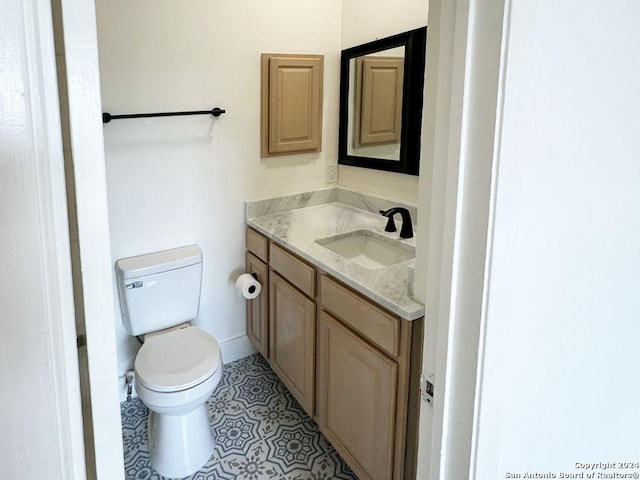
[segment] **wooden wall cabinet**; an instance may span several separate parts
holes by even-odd
[[[261,157],[304,152],[321,151],[322,129],[323,65],[324,56],[320,55],[262,54],[261,117]]]
[[[321,430],[361,480],[407,480],[415,478],[419,408],[419,373],[422,356],[422,320],[406,321],[392,314],[253,230],[247,228],[247,269],[260,275],[268,275],[268,317],[263,303],[247,307],[247,326],[249,337],[260,352],[269,359],[270,365],[308,414],[316,420]],[[263,289],[262,300],[267,297]]]

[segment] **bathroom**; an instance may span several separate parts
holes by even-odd
[[[105,155],[112,263],[121,258],[195,243],[201,247],[204,257],[200,309],[196,324],[217,338],[226,363],[254,352],[246,334],[244,301],[234,294],[233,279],[244,269],[245,243],[244,202],[317,189],[335,185],[416,205],[418,198],[418,176],[337,165],[340,63],[340,50],[424,26],[428,15],[428,1],[414,0],[392,5],[387,2],[330,2],[249,2],[238,5],[199,1],[186,6],[170,2],[96,2],[98,46],[103,111],[114,114],[153,111],[173,111],[224,108],[226,113],[218,117],[204,116],[115,120],[104,125]],[[307,53],[324,55],[322,151],[260,158],[260,57],[262,53]],[[125,372],[131,370],[140,342],[126,332],[119,318],[120,307],[117,295],[114,301],[120,397],[124,401]],[[328,178],[328,167],[338,168],[338,181]]]
[[[419,193],[419,234],[430,223],[429,247],[420,249],[430,322],[424,368],[435,372],[434,408],[422,408],[419,467],[427,478],[489,478],[520,473],[583,473],[575,469],[617,459],[635,476],[638,438],[638,295],[638,161],[637,113],[640,109],[636,53],[638,5],[630,0],[604,10],[600,2],[430,2],[428,74],[423,141],[421,180],[397,183],[398,177],[339,166],[339,184],[409,201]],[[174,8],[173,17],[152,3],[139,17],[128,3],[97,4],[98,33],[93,2],[62,0],[66,49],[53,54],[48,0],[27,0],[19,7],[9,5],[0,30],[22,60],[7,64],[7,80],[12,102],[51,100],[25,123],[55,134],[23,138],[4,128],[21,115],[16,109],[2,125],[2,188],[11,202],[2,202],[3,225],[11,225],[0,238],[3,272],[0,294],[3,322],[14,319],[2,341],[2,408],[2,447],[1,476],[9,478],[85,478],[73,309],[68,250],[80,245],[82,295],[75,291],[76,308],[88,319],[77,340],[88,344],[93,433],[84,441],[95,444],[95,465],[99,479],[122,479],[122,452],[119,407],[129,339],[113,326],[119,319],[113,280],[114,258],[167,246],[155,237],[202,243],[207,259],[222,249],[222,276],[205,278],[205,290],[220,292],[219,303],[203,298],[202,314],[212,319],[222,309],[243,316],[242,302],[231,298],[231,275],[243,267],[243,200],[327,186],[326,166],[336,163],[337,86],[325,83],[323,152],[270,159],[259,159],[259,52],[305,51],[310,32],[318,35],[307,50],[325,55],[327,80],[347,37],[343,24],[371,9],[349,2],[316,7],[297,3],[276,19],[297,18],[285,28],[256,2],[253,9],[217,4],[204,42],[184,21],[189,50],[198,54],[210,78],[192,77],[164,60],[187,61],[157,29],[172,33],[187,13]],[[58,159],[71,147],[56,141],[57,96],[52,102],[47,82],[55,83],[54,59],[66,62],[75,175],[79,232],[65,237],[66,209]],[[223,107],[228,113],[216,119],[141,120],[137,131],[123,123],[99,124],[100,112],[146,111],[160,97],[167,109]],[[116,70],[111,81],[99,76],[97,39],[102,60],[118,65],[118,56],[147,68],[133,79]],[[242,344],[243,323],[229,318],[215,334],[222,342]],[[211,178],[175,176],[183,170],[170,153],[189,149],[190,168]],[[233,49],[244,49],[258,31],[266,45],[237,60]],[[176,230],[156,222],[152,201],[171,214]],[[147,44],[138,52],[127,42],[148,26]],[[375,12],[390,23],[399,9],[381,2]],[[104,20],[124,30],[104,43]],[[33,182],[5,181],[6,165]],[[410,27],[425,24],[426,5],[420,7]],[[196,227],[201,238],[183,238],[177,229]],[[176,185],[194,181],[194,189],[169,189],[164,174]],[[148,86],[163,77],[164,92]],[[35,185],[38,195],[24,195],[25,188]],[[161,59],[146,54],[161,46]],[[135,193],[142,178],[150,188]],[[194,27],[204,21],[192,12]],[[163,146],[148,152],[151,141]]]

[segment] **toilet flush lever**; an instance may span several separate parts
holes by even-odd
[[[143,286],[143,282],[141,281],[137,281],[125,285],[125,288],[129,289],[140,288]]]

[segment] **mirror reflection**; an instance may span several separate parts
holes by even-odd
[[[404,46],[350,59],[349,64],[349,92],[348,149],[348,154],[396,161],[400,161],[400,151],[402,120],[402,98],[404,63]]]
[[[339,146],[339,164],[386,170],[416,175],[418,174],[426,36],[425,27],[344,50],[342,51],[341,75]]]

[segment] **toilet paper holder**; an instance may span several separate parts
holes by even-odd
[[[259,280],[257,275],[254,271],[254,273],[251,273],[251,275],[255,280],[259,282]],[[249,291],[252,295],[255,291],[255,286],[254,288],[253,286],[249,288]]]

